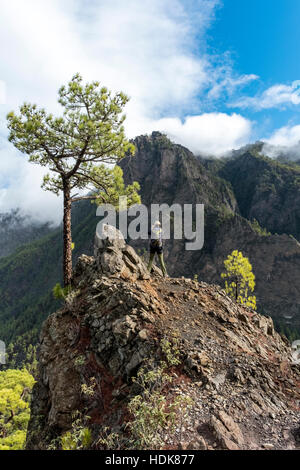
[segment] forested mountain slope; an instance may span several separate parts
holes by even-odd
[[[16,209],[9,212],[0,213],[0,258],[11,254],[20,246],[38,239],[54,230],[49,223],[39,223],[33,220],[28,216],[21,215],[20,211]]]
[[[205,240],[203,249],[199,251],[185,251],[185,240],[167,240],[165,246],[165,257],[169,275],[193,277],[196,273],[201,281],[222,284],[221,275],[224,259],[235,249],[239,250],[250,259],[256,279],[256,293],[259,311],[273,317],[276,326],[288,333],[293,329],[298,336],[300,329],[300,245],[290,234],[298,235],[298,216],[297,199],[299,194],[297,182],[299,170],[288,165],[278,164],[247,149],[226,160],[200,160],[185,148],[174,144],[164,136],[157,132],[149,136],[140,136],[134,140],[137,151],[135,157],[124,159],[121,163],[124,173],[125,182],[140,181],[142,202],[149,206],[153,203],[205,203]],[[0,338],[8,343],[25,334],[28,342],[36,342],[41,323],[57,306],[51,291],[55,284],[61,281],[62,251],[62,237],[61,228],[47,232],[44,236],[26,245],[18,247],[14,253],[0,259]],[[91,254],[95,230],[97,224],[96,207],[86,200],[73,206],[73,222],[74,262],[82,253]],[[147,241],[130,242],[141,254],[147,247]],[[256,218],[266,230],[250,220]],[[289,203],[294,207],[288,210]],[[283,233],[277,236],[274,232]]]
[[[236,158],[228,159],[217,174],[230,182],[236,198],[241,215],[250,220],[256,219],[258,223],[272,233],[284,233],[291,234],[300,240],[300,166],[280,162],[262,155],[254,149],[250,149]]]
[[[169,273],[174,276],[186,275],[191,277],[196,274],[206,282],[220,283],[224,259],[236,248],[249,258],[256,276],[256,292],[259,310],[273,317],[277,325],[281,324],[285,327],[300,328],[300,296],[298,290],[298,284],[300,280],[300,245],[294,238],[289,236],[297,226],[296,222],[286,227],[287,231],[279,235],[270,233],[253,220],[255,215],[255,199],[250,192],[255,190],[256,178],[262,175],[261,166],[266,169],[266,175],[275,173],[278,187],[280,182],[288,193],[287,199],[297,199],[298,195],[297,177],[298,170],[255,154],[248,157],[249,150],[242,151],[230,159],[204,161],[195,157],[184,147],[173,144],[164,136],[159,133],[153,133],[151,137],[141,136],[134,140],[137,150],[136,157],[124,159],[121,163],[126,183],[136,180],[140,182],[142,201],[149,206],[153,203],[205,203],[205,239],[204,248],[199,251],[185,251],[184,241],[172,240],[166,242],[166,259]],[[263,220],[272,219],[272,210],[277,211],[279,224],[282,217],[286,217],[286,207],[277,194],[277,203],[266,205],[263,198],[265,193],[261,190],[262,206],[266,207]],[[248,163],[249,157],[253,174],[251,182],[244,181],[243,176],[249,173]],[[250,209],[245,205],[248,201]]]
[[[15,341],[17,337],[26,334],[28,341],[36,342],[41,325],[44,319],[57,307],[58,303],[53,297],[52,290],[57,282],[61,282],[62,276],[62,230],[58,228],[38,240],[20,247],[12,255],[0,259],[0,297],[1,301],[0,314],[0,338],[7,343]],[[98,221],[95,215],[96,207],[87,200],[79,204],[74,205],[73,214],[73,239],[75,244],[74,255],[74,261],[80,254],[91,252],[95,228]]]

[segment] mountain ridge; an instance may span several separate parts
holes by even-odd
[[[235,248],[241,251],[250,259],[257,279],[256,292],[258,299],[258,309],[268,315],[272,315],[278,327],[282,319],[283,304],[286,310],[290,312],[293,318],[293,324],[300,331],[300,299],[297,292],[297,284],[300,279],[299,242],[285,234],[278,235],[269,233],[261,227],[242,216],[232,183],[224,178],[223,166],[236,162],[236,158],[223,160],[217,163],[213,169],[206,168],[201,159],[195,157],[184,147],[173,144],[173,159],[170,165],[170,143],[166,137],[158,133],[151,136],[142,136],[136,139],[137,154],[133,159],[126,158],[120,164],[124,172],[125,183],[131,183],[133,179],[140,181],[142,201],[149,207],[151,203],[166,201],[170,204],[201,203],[205,204],[205,241],[203,249],[198,252],[188,252],[184,250],[183,241],[167,240],[165,244],[165,256],[171,275],[176,276],[185,275],[192,278],[195,273],[205,282],[220,283],[220,276],[223,269],[223,261]],[[133,243],[134,248],[138,247],[138,243]],[[242,159],[244,154],[237,156]]]
[[[193,278],[195,274],[204,282],[220,284],[224,258],[235,249],[239,249],[250,259],[257,280],[256,291],[259,311],[273,317],[277,329],[296,338],[300,335],[300,299],[297,286],[300,281],[300,272],[299,243],[287,234],[269,234],[269,229],[243,217],[240,208],[239,197],[236,197],[232,183],[224,178],[222,173],[224,165],[232,165],[231,160],[219,160],[212,163],[208,160],[203,161],[182,146],[176,145],[160,133],[154,133],[150,136],[140,136],[135,139],[137,153],[135,157],[123,160],[120,165],[123,169],[126,184],[138,179],[141,185],[142,202],[149,206],[153,202],[205,204],[205,247],[199,252],[185,252],[184,240],[171,240],[165,242],[165,256],[170,274],[175,277],[185,276]],[[15,341],[17,337],[26,334],[36,343],[42,321],[58,307],[52,295],[52,289],[57,282],[61,282],[62,232],[59,228],[28,244],[18,247],[14,253],[0,259],[0,297],[2,306],[0,310],[0,337],[7,343]],[[97,209],[87,201],[74,205],[72,217],[74,249],[73,255],[74,263],[83,252],[89,255],[94,251],[92,242],[98,220],[95,213]],[[130,241],[131,245],[141,253],[148,249],[147,241]],[[243,151],[234,158],[242,158]]]
[[[47,318],[42,329],[38,380],[34,387],[26,448],[31,451],[59,447],[65,435],[72,442],[74,413],[90,437],[87,447],[94,449],[167,449],[227,449],[231,450],[262,449],[299,449],[299,394],[300,372],[299,365],[293,363],[289,346],[274,329],[273,321],[249,309],[235,304],[220,287],[184,278],[162,278],[158,270],[151,280],[142,261],[132,249],[121,240],[108,239],[95,248],[95,257],[81,256],[74,271],[72,283],[74,290],[62,308]],[[176,427],[168,428],[155,423],[155,400],[160,400],[160,412],[180,398],[181,407],[174,408]],[[142,440],[132,423],[140,418],[138,414],[129,413],[128,406],[140,398],[147,407],[146,420],[149,413],[154,421],[144,423]],[[145,377],[144,367],[154,373],[148,395],[144,394],[132,377]],[[162,378],[161,361],[167,364],[168,382],[159,389]],[[154,402],[150,400],[152,390],[159,390]]]

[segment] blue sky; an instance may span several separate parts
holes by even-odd
[[[210,46],[221,52],[226,50],[231,51],[236,60],[236,66],[244,73],[255,73],[268,83],[289,81],[293,77],[299,76],[300,70],[300,64],[298,58],[297,44],[299,44],[300,36],[299,22],[300,4],[299,0],[223,0],[223,6],[217,10],[215,20],[209,32],[210,37],[209,42]]]
[[[289,84],[296,80],[300,77],[300,62],[299,57],[300,31],[299,25],[300,11],[300,0],[223,0],[222,6],[216,11],[216,18],[208,33],[208,45],[212,53],[216,52],[221,55],[225,50],[229,53],[235,69],[244,74],[255,74],[260,78],[248,88],[251,95],[262,92],[267,88],[279,83]],[[267,111],[248,110],[243,114],[258,121],[258,128],[271,133],[275,129],[285,125],[290,121],[296,123],[299,119],[298,108],[283,106],[279,109],[273,108]],[[257,129],[257,138],[266,137]]]
[[[61,199],[41,190],[40,185],[45,170],[32,164],[7,141],[6,115],[8,111],[15,110],[25,101],[34,102],[57,114],[62,113],[56,101],[58,88],[79,71],[86,81],[97,79],[113,91],[122,90],[132,98],[126,108],[127,117],[125,126],[128,137],[159,130],[166,133],[173,141],[184,145],[194,152],[219,157],[250,142],[263,139],[271,157],[287,146],[300,158],[300,121],[299,117],[300,95],[300,61],[298,57],[300,0],[47,0],[0,0],[0,212],[17,207],[39,220],[59,221],[61,217]]]

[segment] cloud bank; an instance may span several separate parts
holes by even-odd
[[[287,156],[290,160],[300,160],[300,125],[293,126],[285,126],[277,130],[272,134],[270,138],[265,139],[265,144],[262,151],[272,158],[276,158],[281,155]]]
[[[187,116],[183,121],[178,118],[165,118],[154,121],[146,120],[140,123],[139,134],[149,133],[154,129],[162,132],[168,135],[171,140],[186,147],[196,154],[204,154],[218,157],[231,150],[239,147],[248,143],[251,135],[252,123],[244,117],[234,113],[230,115],[223,113],[203,113],[205,114],[193,116]]]
[[[0,134],[0,212],[18,206],[42,221],[49,219],[58,223],[61,218],[61,199],[40,189],[43,170],[27,162],[26,156],[20,154],[6,141],[5,116],[8,111],[16,108],[24,101],[35,102],[53,112],[58,112],[57,89],[79,71],[87,81],[98,79],[106,86],[114,91],[124,90],[132,99],[126,109],[127,114],[126,129],[130,137],[155,130],[166,132],[175,142],[181,143],[197,153],[202,152],[217,155],[243,144],[248,140],[251,132],[251,122],[238,114],[206,113],[204,107],[205,100],[218,99],[222,93],[230,95],[239,87],[257,79],[255,75],[235,75],[229,64],[219,64],[206,53],[206,32],[214,18],[216,8],[220,5],[219,0],[196,0],[192,2],[185,0],[101,0],[53,0],[46,2],[39,0],[0,0],[1,5],[0,26],[0,41],[7,46],[1,48],[0,55],[2,69],[0,79],[6,84],[6,103],[0,106],[1,125]]]

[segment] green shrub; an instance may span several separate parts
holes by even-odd
[[[62,288],[64,287],[61,287],[60,283],[57,283],[54,287],[52,292],[55,299],[66,299],[67,295],[70,293],[71,289],[71,287],[69,286]]]
[[[254,231],[261,236],[269,236],[272,234],[266,230],[267,229],[261,227],[259,223],[256,219],[253,219],[253,221],[249,223]]]
[[[92,442],[92,435],[90,429],[86,425],[86,421],[90,417],[84,417],[84,419],[78,411],[72,416],[75,418],[72,424],[72,430],[68,431],[62,435],[60,440],[61,442],[61,446],[62,450],[82,450],[86,449],[90,447]]]
[[[30,416],[30,411],[29,406],[32,388],[35,381],[31,374],[26,369],[20,370],[14,370],[10,369],[5,371],[0,372],[0,450],[22,450],[25,444],[27,427]]]

